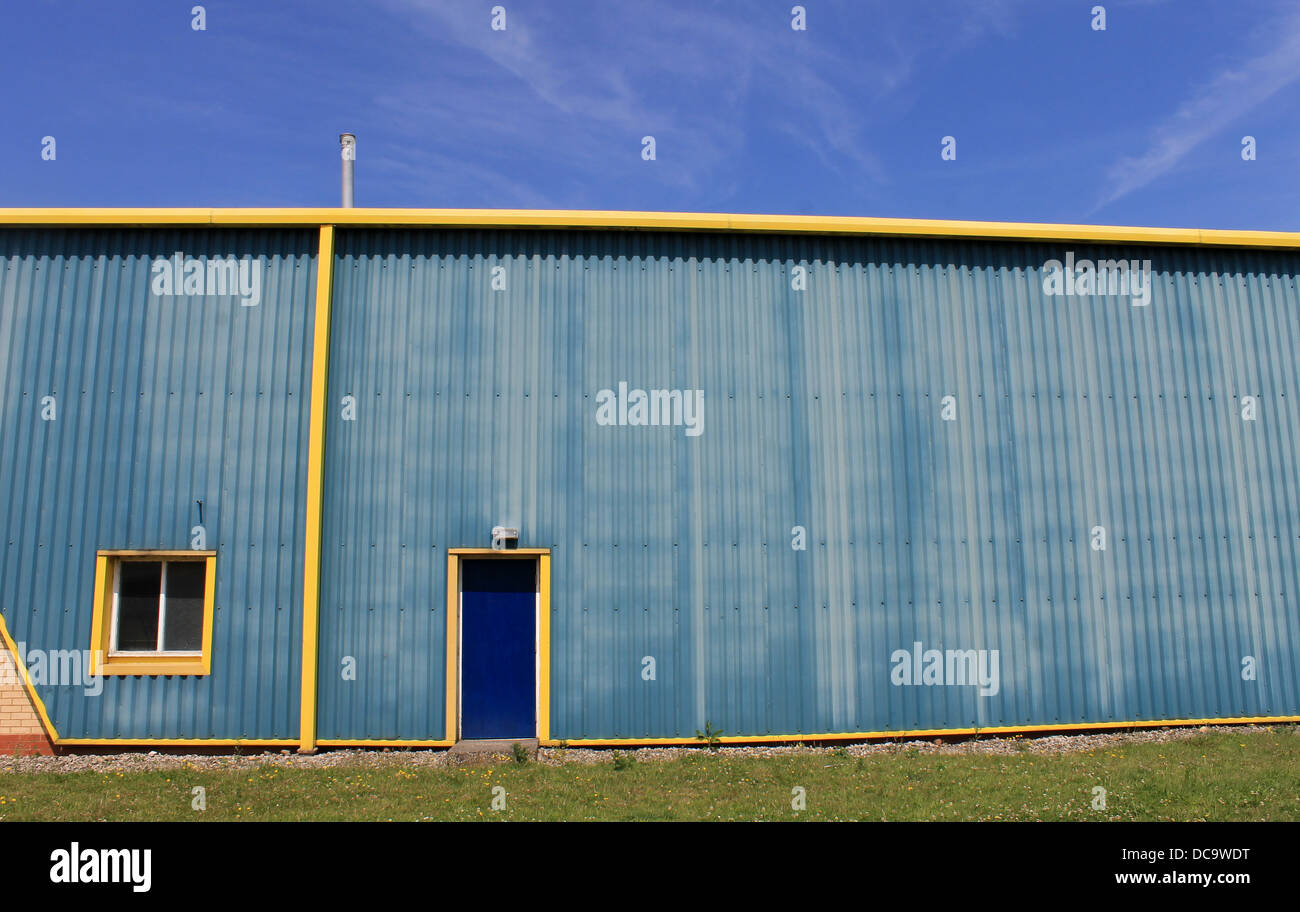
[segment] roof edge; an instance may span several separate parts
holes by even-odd
[[[161,226],[206,225],[229,227],[293,226],[446,227],[653,230],[883,236],[913,238],[1063,241],[1300,249],[1300,232],[1291,232],[924,219],[746,214],[589,210],[486,209],[340,208],[0,208],[0,226]]]

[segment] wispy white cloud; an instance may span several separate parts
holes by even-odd
[[[540,192],[528,183],[514,178],[496,168],[481,165],[422,148],[398,145],[392,147],[389,154],[379,154],[367,160],[364,164],[384,176],[386,183],[396,187],[407,188],[443,201],[447,205],[455,205],[460,202],[455,195],[469,185],[481,188],[494,198],[510,200],[517,208],[564,208],[552,195]]]
[[[1142,188],[1176,168],[1193,149],[1215,136],[1283,89],[1300,79],[1300,12],[1291,8],[1261,33],[1259,53],[1237,66],[1220,70],[1185,100],[1176,111],[1153,129],[1148,147],[1142,154],[1121,158],[1107,171],[1107,185],[1092,213]]]
[[[440,67],[436,87],[413,82],[377,89],[376,104],[419,150],[421,135],[453,137],[476,146],[480,173],[496,168],[503,185],[526,183],[514,170],[522,148],[538,168],[573,175],[576,184],[584,174],[619,175],[639,154],[642,135],[656,135],[659,161],[652,174],[666,186],[718,198],[733,182],[732,162],[744,155],[758,133],[781,134],[806,148],[819,165],[846,180],[885,183],[888,177],[872,148],[871,129],[884,103],[916,75],[918,59],[928,64],[987,33],[1010,29],[1012,0],[996,0],[973,12],[965,2],[954,5],[950,31],[941,35],[899,29],[888,4],[881,4],[874,29],[851,42],[789,29],[788,5],[745,16],[737,6],[658,3],[631,10],[611,4],[593,4],[590,15],[545,3],[525,8],[508,5],[508,29],[491,31],[486,7],[421,0],[386,0],[388,6],[436,44],[457,51],[462,66]],[[830,29],[834,20],[814,6],[809,29]]]

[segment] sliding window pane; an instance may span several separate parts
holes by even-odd
[[[119,651],[155,651],[157,647],[161,574],[161,562],[123,561],[119,566],[117,612],[117,636],[115,649]]]
[[[166,580],[164,651],[200,651],[202,646],[202,635],[206,563],[201,561],[168,562]]]

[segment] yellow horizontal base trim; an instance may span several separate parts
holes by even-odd
[[[1202,719],[1153,720],[994,727],[806,734],[746,736],[722,736],[717,741],[724,744],[791,743],[842,740],[870,740],[933,737],[960,737],[991,734],[996,735],[1114,729],[1245,724],[1288,723],[1300,722],[1300,716],[1266,716],[1262,717],[1233,717]],[[673,738],[575,739],[564,741],[553,739],[542,742],[542,746],[555,747],[564,744],[571,747],[664,746],[705,745],[700,738]]]
[[[434,740],[372,740],[368,739],[354,740],[345,739],[341,740],[331,740],[323,739],[317,741],[317,746],[332,748],[399,747],[449,748],[455,743],[444,739]]]
[[[783,735],[725,736],[718,739],[722,744],[791,743],[843,740],[871,740],[934,737],[950,737],[1187,726],[1287,723],[1300,723],[1300,716],[1261,716],[1194,719],[1152,720],[970,728],[911,730]],[[269,747],[291,748],[298,745],[297,739],[136,739],[58,738],[55,743],[61,746],[155,746],[178,747],[192,746]],[[612,739],[547,739],[540,741],[540,746],[552,748],[566,745],[570,747],[675,746],[691,745],[702,746],[704,742],[695,738],[616,738]],[[367,739],[324,739],[317,742],[320,747],[341,748],[396,747],[450,748],[455,743],[447,740]]]
[[[1300,249],[1300,233],[1288,232],[954,220],[637,211],[367,208],[0,208],[0,225],[110,225],[114,226],[193,225],[236,227],[286,226],[453,227],[660,230],[843,234],[930,238],[1001,239]]]
[[[59,738],[56,743],[60,746],[111,746],[168,747],[206,746],[211,747],[276,747],[285,748],[298,746],[298,739],[222,739],[182,738],[178,739],[156,738]]]

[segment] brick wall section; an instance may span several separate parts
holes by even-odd
[[[0,638],[0,755],[27,755],[36,754],[53,755],[54,748],[45,733],[39,716],[24,686],[15,661],[5,645]]]

